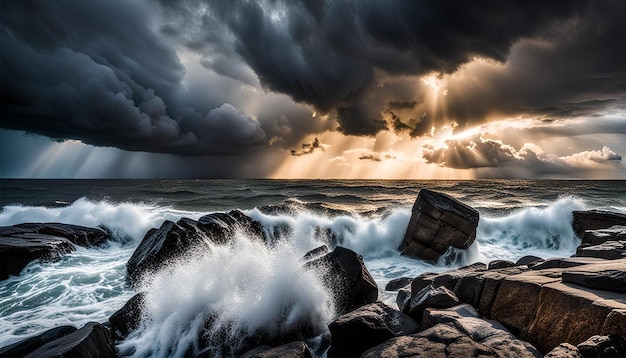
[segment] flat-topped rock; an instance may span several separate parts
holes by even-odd
[[[36,350],[25,356],[25,358],[46,358],[69,357],[115,358],[116,354],[114,334],[109,329],[98,323],[94,322],[90,322],[79,330],[47,343]]]
[[[12,226],[0,227],[0,257],[4,258],[0,262],[0,280],[6,279],[10,275],[17,275],[31,262],[38,260],[50,260],[58,258],[65,254],[75,250],[74,245],[89,247],[102,245],[110,239],[110,235],[104,230],[100,228],[94,228],[58,223],[25,223]]]
[[[572,225],[575,232],[581,238],[586,230],[605,229],[617,225],[626,226],[626,214],[600,210],[591,210],[587,211],[574,211]]]
[[[412,210],[412,215],[403,240],[399,248],[403,255],[435,261],[451,247],[462,249],[468,248],[473,242],[476,236],[476,230],[479,219],[479,213],[474,209],[445,194],[440,193],[425,189],[421,189]]]
[[[34,351],[47,343],[63,337],[69,334],[77,331],[77,328],[73,326],[60,326],[48,330],[44,332],[7,346],[0,348],[0,357],[5,358],[21,358]]]

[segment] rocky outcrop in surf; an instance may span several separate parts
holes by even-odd
[[[416,257],[427,260],[436,261],[451,247],[462,249],[468,248],[474,241],[480,214],[474,209],[445,194],[423,189],[419,193],[412,210],[411,218],[405,235],[399,249],[404,256]]]
[[[103,229],[56,223],[25,223],[12,226],[0,227],[0,257],[4,258],[0,262],[0,280],[6,279],[11,275],[18,275],[30,263],[36,260],[53,260],[75,250],[74,245],[85,247],[99,246],[107,242],[111,237],[109,233]]]

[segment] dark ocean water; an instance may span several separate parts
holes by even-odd
[[[207,213],[238,208],[262,223],[266,231],[287,224],[293,234],[270,247],[239,237],[231,244],[200,255],[197,259],[176,264],[146,283],[143,289],[160,293],[147,296],[148,317],[141,329],[117,347],[128,356],[181,356],[193,347],[195,337],[207,315],[217,312],[230,334],[215,344],[237,345],[237,338],[260,330],[271,336],[290,329],[288,324],[275,326],[287,312],[291,320],[306,319],[317,323],[321,332],[334,317],[332,300],[315,272],[301,271],[301,254],[321,244],[315,233],[321,226],[342,238],[342,245],[359,252],[379,285],[381,299],[393,305],[395,296],[382,290],[389,280],[403,276],[415,276],[426,271],[439,271],[473,262],[500,259],[515,260],[527,254],[549,257],[571,255],[578,243],[570,224],[572,210],[599,209],[626,212],[626,181],[536,181],[514,180],[440,181],[318,180],[0,180],[0,226],[26,222],[60,222],[89,226],[105,226],[115,234],[115,241],[101,249],[81,249],[54,263],[32,263],[18,276],[0,282],[0,347],[46,329],[63,324],[81,325],[89,321],[104,321],[136,292],[125,286],[125,263],[148,229],[160,226],[163,221],[188,217],[196,219]],[[421,188],[444,192],[477,209],[481,214],[476,243],[455,261],[445,261],[435,264],[401,257],[397,251],[410,217],[410,210]]]

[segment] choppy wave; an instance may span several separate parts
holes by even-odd
[[[380,298],[392,304],[396,296],[382,290],[389,280],[400,277],[413,277],[426,271],[441,271],[453,266],[497,259],[515,260],[529,254],[545,257],[571,256],[578,242],[571,228],[571,212],[587,207],[581,199],[566,196],[550,203],[508,211],[496,217],[497,209],[481,215],[476,242],[460,259],[452,262],[443,260],[435,264],[403,257],[397,250],[410,219],[410,206],[366,203],[375,209],[371,216],[364,215],[369,209],[358,208],[352,212],[344,210],[330,211],[303,201],[291,200],[285,204],[290,210],[273,210],[286,203],[245,210],[248,215],[259,221],[270,238],[267,246],[240,236],[229,245],[218,247],[168,268],[146,283],[148,315],[142,330],[119,344],[120,351],[135,357],[183,355],[217,339],[234,346],[244,344],[240,337],[260,334],[272,338],[294,329],[293,322],[310,321],[309,332],[321,332],[334,317],[332,299],[316,274],[302,269],[301,256],[321,244],[345,246],[363,255],[366,265],[381,288]],[[0,282],[0,346],[22,339],[36,332],[62,324],[81,325],[90,320],[103,321],[135,293],[124,285],[125,263],[148,228],[157,227],[165,220],[176,220],[181,217],[197,218],[207,213],[139,203],[97,201],[81,198],[64,207],[8,205],[0,211],[0,225],[11,225],[23,222],[58,222],[88,226],[106,226],[120,240],[104,248],[80,249],[58,261],[50,263],[33,263],[19,276]],[[197,339],[207,320],[214,322],[204,342]]]

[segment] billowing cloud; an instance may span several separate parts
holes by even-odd
[[[579,169],[593,169],[599,165],[621,162],[622,157],[606,146],[599,150],[584,151],[565,156],[559,156],[545,152],[540,146],[530,143],[526,143],[518,149],[511,145],[505,143],[501,140],[483,137],[481,132],[468,137],[446,140],[444,144],[440,146],[430,144],[423,146],[423,158],[428,162],[451,168],[460,169],[492,168],[513,167],[517,166],[533,170],[536,174],[549,173],[558,173],[567,174]]]

